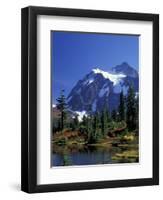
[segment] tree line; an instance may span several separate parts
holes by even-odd
[[[117,109],[114,109],[110,112],[107,104],[102,111],[93,113],[91,112],[88,114],[83,116],[83,118],[81,122],[78,120],[78,116],[76,115],[72,118],[68,117],[68,112],[66,100],[64,93],[64,90],[61,91],[61,95],[60,96],[57,100],[57,108],[60,112],[59,120],[55,120],[53,131],[62,131],[66,128],[68,128],[72,130],[73,131],[78,131],[87,135],[88,139],[88,142],[92,143],[96,142],[101,138],[105,138],[105,137],[108,133],[109,130],[112,130],[122,124],[125,123],[127,124],[127,130],[129,131],[138,130],[138,120],[139,122],[138,115],[138,99],[135,95],[134,89],[132,85],[130,85],[126,96],[124,96],[123,91],[120,93],[119,98],[119,105]]]

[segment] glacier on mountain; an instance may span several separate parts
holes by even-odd
[[[126,75],[122,74],[114,74],[107,72],[104,71],[99,69],[100,68],[97,68],[92,70],[95,74],[102,74],[102,75],[105,79],[109,79],[112,83],[113,81],[113,85],[114,85],[118,84],[121,80],[121,79],[126,77]]]

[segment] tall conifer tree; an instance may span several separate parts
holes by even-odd
[[[120,101],[118,110],[119,112],[119,120],[121,121],[125,120],[125,102],[124,98],[123,91],[121,91],[120,96]]]
[[[113,109],[111,113],[111,115],[112,121],[116,121],[117,119],[117,113],[115,109]]]
[[[132,85],[129,86],[129,87],[127,99],[126,105],[127,109],[126,115],[127,125],[129,129],[130,130],[134,130],[136,127],[136,104],[135,93]]]
[[[61,130],[63,130],[65,126],[66,116],[67,118],[66,112],[67,106],[66,99],[64,94],[64,90],[62,90],[60,96],[61,97],[57,97],[59,98],[55,100],[57,100],[57,108],[60,112],[61,113],[60,116],[61,116],[60,121],[60,126]]]
[[[101,120],[101,127],[103,136],[106,136],[108,127],[108,112],[106,109],[102,111]]]

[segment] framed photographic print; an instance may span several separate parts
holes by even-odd
[[[29,193],[42,192],[74,190],[106,188],[153,185],[159,185],[159,16],[155,14],[133,13],[105,11],[39,7],[30,6],[22,9],[22,157],[22,175],[22,190]]]

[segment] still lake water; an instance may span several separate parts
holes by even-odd
[[[124,158],[119,160],[112,159],[116,154],[117,153],[122,153],[125,151],[129,151],[134,149],[132,147],[132,149],[128,147],[108,147],[98,147],[88,146],[83,148],[75,148],[69,149],[61,147],[55,147],[57,150],[57,152],[53,153],[52,156],[52,166],[61,166],[80,165],[87,165],[104,164],[119,163],[123,163],[138,162],[137,160],[129,159]]]

